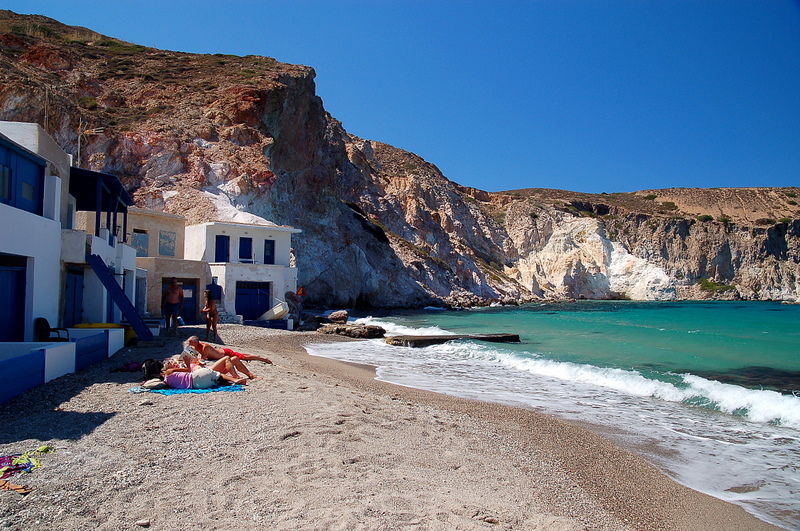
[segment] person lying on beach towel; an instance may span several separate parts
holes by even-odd
[[[199,364],[191,364],[187,367],[171,364],[165,367],[162,363],[162,369],[159,376],[169,387],[177,389],[206,389],[214,387],[224,382],[243,385],[247,385],[247,378],[243,378],[237,371],[237,368],[251,379],[255,378],[238,359],[234,359],[226,356],[209,367],[204,367]],[[145,370],[145,377],[151,376],[156,366],[160,363],[156,360],[146,360],[143,366]]]
[[[202,359],[216,360],[227,356],[245,361],[261,361],[270,364],[273,362],[265,357],[236,352],[228,348],[221,347],[219,348],[207,343],[199,341],[198,336],[191,336],[185,341],[184,345],[190,347],[199,353]]]

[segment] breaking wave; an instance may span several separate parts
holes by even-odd
[[[419,336],[428,335],[454,335],[453,332],[448,331],[435,326],[416,328],[404,326],[390,321],[372,317],[366,317],[353,320],[354,324],[375,325],[385,328],[387,336],[408,335],[415,335]]]

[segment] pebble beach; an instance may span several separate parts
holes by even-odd
[[[774,529],[736,506],[676,484],[642,458],[618,447],[590,428],[529,410],[457,398],[376,381],[372,368],[307,355],[303,345],[346,339],[309,332],[290,332],[235,325],[220,325],[221,343],[235,350],[270,357],[274,363],[246,362],[257,376],[244,391],[164,396],[153,393],[134,394],[127,391],[141,382],[141,373],[111,371],[127,363],[179,353],[182,339],[202,330],[185,326],[162,347],[126,348],[101,364],[40,386],[0,406],[0,455],[21,453],[45,444],[55,448],[32,473],[8,478],[35,490],[26,496],[0,490],[0,526],[12,529],[174,529],[187,527],[209,529]]]

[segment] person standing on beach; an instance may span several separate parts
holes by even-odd
[[[164,316],[166,328],[171,331],[173,336],[177,334],[178,318],[182,309],[184,301],[183,291],[178,284],[177,280],[174,276],[167,287],[162,294],[162,315]],[[172,317],[172,325],[169,324]]]
[[[208,343],[201,342],[197,336],[191,336],[185,341],[184,345],[190,347],[199,353],[202,359],[216,360],[228,356],[237,358],[244,361],[261,361],[265,363],[272,364],[271,360],[265,357],[236,352],[231,349],[222,347],[218,348]]]
[[[211,332],[213,329],[214,339],[220,339],[217,330],[217,326],[219,317],[219,313],[217,308],[216,301],[212,296],[211,290],[204,290],[205,299],[204,306],[200,312],[206,314],[206,340],[208,340]]]

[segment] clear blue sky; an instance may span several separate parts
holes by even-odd
[[[423,0],[235,1],[21,1],[3,1],[3,7],[18,12],[43,14],[70,24],[85,26],[114,37],[154,47],[193,52],[268,55],[282,61],[313,66],[317,72],[317,89],[327,108],[351,133],[409,149],[437,165],[451,180],[490,191],[527,187],[552,187],[599,193],[674,186],[800,186],[800,3],[796,0],[646,0],[450,1]]]

